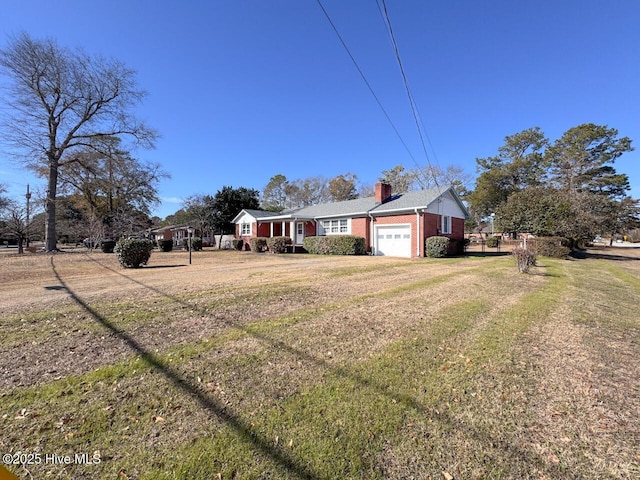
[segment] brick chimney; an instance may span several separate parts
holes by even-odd
[[[375,201],[378,203],[383,203],[387,201],[391,197],[392,193],[391,185],[384,183],[375,183]]]

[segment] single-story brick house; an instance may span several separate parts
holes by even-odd
[[[350,234],[364,237],[367,250],[376,255],[411,257],[425,256],[424,245],[426,237],[438,235],[460,240],[464,239],[464,223],[469,214],[460,198],[452,187],[440,191],[435,189],[393,194],[389,184],[379,183],[375,185],[375,196],[312,206],[279,213],[256,210],[244,209],[232,220],[236,225],[236,237],[246,242],[255,237],[289,236],[295,245],[302,245],[305,236]]]
[[[188,238],[188,230],[189,226],[185,225],[169,225],[171,226],[160,227],[150,231],[150,238],[155,241],[160,240],[167,240],[172,239],[176,248],[183,246],[183,240]],[[202,237],[200,230],[194,227],[194,237],[201,237],[203,242],[203,246],[209,246],[213,243],[211,238],[208,234]]]

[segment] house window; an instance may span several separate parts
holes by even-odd
[[[442,224],[441,233],[444,234],[451,234],[451,217],[449,216],[442,216]]]
[[[349,234],[349,224],[348,219],[337,219],[335,220],[323,220],[321,223],[324,230],[324,235],[333,234]]]
[[[240,234],[243,236],[250,236],[251,234],[251,224],[249,223],[241,223],[241,230]]]

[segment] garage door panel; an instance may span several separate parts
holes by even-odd
[[[410,225],[402,226],[392,225],[390,226],[375,226],[376,232],[377,247],[376,254],[388,256],[411,257],[411,229]]]

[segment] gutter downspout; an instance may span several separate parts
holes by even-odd
[[[375,233],[374,224],[375,220],[371,212],[375,207],[371,208],[373,209],[370,209],[366,212],[370,219],[371,219],[371,223],[369,231],[371,246],[371,254],[376,256],[377,246],[375,242]]]
[[[291,234],[293,246],[293,250],[295,254],[295,249],[297,238],[297,226],[296,224],[298,220],[297,217],[292,217],[292,220],[290,226],[291,230]]]
[[[420,230],[420,214],[418,210],[418,207],[415,208],[416,218],[416,228],[417,232],[416,245],[416,256],[420,258],[420,243],[421,239]]]

